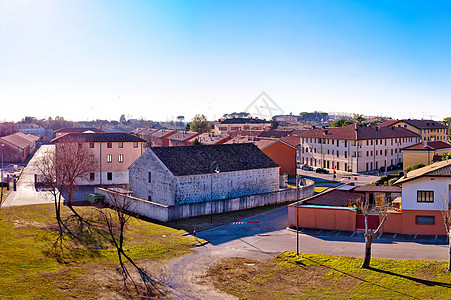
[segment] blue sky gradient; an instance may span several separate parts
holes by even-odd
[[[204,113],[210,118],[217,118],[226,113],[244,110],[262,91],[266,91],[286,113],[306,111],[347,112],[390,116],[400,118],[433,118],[439,120],[450,115],[451,93],[451,34],[451,2],[445,1],[380,1],[106,1],[0,0],[0,100],[9,108],[0,110],[0,120],[18,120],[27,115],[42,117],[61,115],[68,119],[83,120],[101,118],[117,120],[122,113],[135,118],[166,120],[183,114],[189,120],[195,113]]]

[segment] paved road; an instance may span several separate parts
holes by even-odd
[[[37,173],[37,165],[40,157],[45,153],[49,151],[54,151],[54,145],[42,145],[35,153],[31,159],[28,164],[24,169],[22,174],[17,184],[17,191],[11,190],[6,199],[2,205],[2,207],[13,206],[17,206],[35,204],[53,203],[53,199],[50,193],[39,191],[36,190],[34,186],[34,174]]]
[[[285,251],[296,251],[296,231],[286,230],[288,207],[283,207],[273,211],[242,220],[243,224],[229,224],[203,231],[199,233],[199,237],[210,242],[197,249],[196,253],[172,261],[168,266],[160,279],[169,286],[173,299],[236,299],[231,296],[222,294],[213,287],[205,278],[206,270],[224,257],[241,257],[266,261]],[[372,257],[402,259],[443,260],[448,260],[448,247],[445,239],[435,239],[413,240],[414,236],[395,236],[391,234],[385,234],[375,240],[372,247]],[[318,230],[305,230],[300,236],[300,251],[305,253],[328,254],[333,255],[362,257],[364,253],[364,241],[362,233],[322,231]]]

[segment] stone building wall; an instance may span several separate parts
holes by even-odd
[[[176,204],[182,204],[195,203],[209,201],[213,198],[213,200],[233,198],[258,194],[262,194],[279,190],[279,168],[271,168],[269,169],[262,169],[231,172],[184,176],[176,177]]]

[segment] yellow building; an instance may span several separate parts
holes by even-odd
[[[394,122],[390,122],[388,126],[393,127],[402,127],[412,131],[420,135],[422,141],[439,141],[448,142],[448,128],[443,124],[439,122],[432,120],[414,120],[408,119],[406,120],[399,120]]]
[[[451,153],[451,145],[441,141],[436,141],[430,142],[424,141],[401,149],[403,160],[403,169],[407,168],[409,165],[412,166],[419,164],[430,165],[433,161],[435,156],[441,156],[445,153]]]

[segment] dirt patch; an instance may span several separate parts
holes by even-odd
[[[439,262],[436,262],[421,268],[416,271],[415,277],[419,278],[423,280],[435,280],[437,276],[437,274],[444,273],[447,271],[443,268],[443,264]]]
[[[315,288],[324,289],[330,287],[334,282],[324,276],[330,270],[326,267],[318,265],[311,265],[307,267],[303,265],[283,266],[277,258],[266,262],[262,262],[254,260],[241,258],[229,258],[221,261],[220,263],[209,269],[205,278],[211,281],[217,288],[242,298],[251,299],[279,299],[285,295],[300,295],[307,288]]]
[[[49,227],[48,224],[41,223],[36,221],[15,220],[14,220],[13,221],[13,228],[21,228],[28,227],[43,228],[47,228]]]

